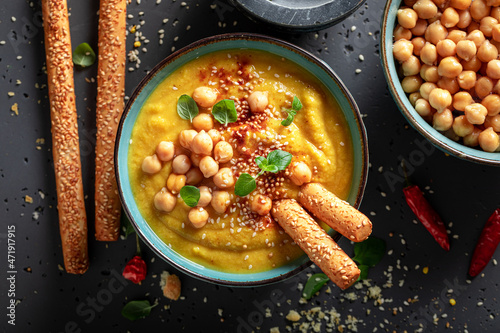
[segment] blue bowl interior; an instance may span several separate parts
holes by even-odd
[[[445,152],[466,160],[470,160],[476,162],[500,166],[500,153],[490,153],[463,145],[450,139],[435,129],[428,123],[417,113],[407,97],[401,86],[397,71],[395,60],[392,53],[393,41],[393,32],[396,22],[396,16],[402,0],[389,0],[386,5],[382,27],[383,32],[382,37],[384,44],[382,48],[382,60],[385,73],[389,85],[389,89],[400,110],[412,126],[421,133],[438,148]]]
[[[336,98],[340,107],[344,112],[351,131],[354,150],[354,169],[352,184],[348,200],[352,205],[359,206],[366,180],[367,167],[366,140],[364,129],[356,105],[343,85],[333,73],[325,72],[321,66],[328,66],[322,63],[316,64],[307,59],[303,54],[283,46],[263,40],[235,39],[223,39],[212,43],[204,44],[193,49],[188,47],[171,56],[158,65],[141,84],[142,88],[136,91],[129,101],[120,125],[117,143],[117,167],[118,181],[125,210],[137,231],[142,238],[158,255],[194,277],[225,285],[256,285],[279,280],[301,270],[310,264],[309,258],[305,255],[288,264],[269,271],[255,273],[239,274],[223,272],[204,267],[180,255],[172,249],[159,238],[143,218],[135,202],[129,180],[129,173],[127,160],[129,143],[133,127],[142,106],[152,92],[163,80],[180,67],[202,55],[223,50],[238,49],[249,49],[266,51],[286,58],[294,62],[316,76]]]

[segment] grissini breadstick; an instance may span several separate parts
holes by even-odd
[[[298,195],[298,199],[302,206],[312,213],[316,217],[341,234],[351,240],[356,242],[360,242],[368,238],[372,231],[372,223],[366,216],[357,210],[348,203],[342,200],[326,189],[320,183],[309,183],[302,186]]]
[[[81,169],[76,107],[75,100],[71,43],[69,27],[68,10],[66,0],[42,0],[42,6],[45,36],[46,57],[51,116],[52,145],[58,203],[59,222],[65,268],[68,273],[81,274],[87,270],[89,265],[87,245],[87,227]]]
[[[273,207],[271,211],[272,216],[292,239],[327,276],[338,286],[342,289],[345,289],[352,285],[359,277],[360,271],[356,265],[352,260],[336,243],[296,201],[292,199],[284,199],[273,202]]]
[[[116,241],[119,235],[121,206],[119,198],[114,170],[114,145],[118,125],[124,106],[124,93],[126,50],[126,0],[101,0],[100,5],[98,55],[98,62],[96,118],[97,131],[96,140],[96,168],[95,191],[95,219],[96,239],[100,241]]]

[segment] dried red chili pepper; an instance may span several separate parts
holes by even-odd
[[[477,276],[485,267],[491,259],[500,241],[500,208],[494,211],[487,221],[482,231],[479,239],[474,251],[469,269],[469,276]]]
[[[425,198],[417,185],[410,185],[403,189],[407,203],[411,209],[420,221],[444,250],[449,251],[450,247],[449,238],[444,224],[441,218]]]
[[[134,283],[139,284],[146,278],[147,267],[145,262],[141,256],[140,246],[138,237],[136,234],[136,242],[137,250],[136,254],[126,265],[122,274],[126,278]]]

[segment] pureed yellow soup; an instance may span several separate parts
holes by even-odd
[[[312,172],[312,181],[320,183],[341,198],[345,199],[349,194],[353,170],[353,150],[348,127],[336,101],[317,80],[288,60],[261,51],[235,50],[219,52],[203,56],[186,64],[166,78],[152,93],[143,106],[133,128],[128,159],[131,186],[135,200],[143,217],[159,237],[171,248],[186,258],[213,269],[228,272],[256,272],[272,269],[298,258],[303,252],[283,231],[269,214],[260,215],[252,211],[251,202],[258,193],[271,199],[296,198],[299,187],[289,179],[291,166],[299,162],[305,162]],[[193,124],[188,120],[181,119],[177,112],[177,103],[180,96],[184,94],[191,96],[197,87],[208,87],[217,93],[217,100],[233,99],[239,116],[236,122],[223,125],[214,120],[214,126],[233,149],[233,156],[230,162],[220,163],[219,168],[227,167],[233,171],[235,181],[243,172],[255,176],[260,170],[254,161],[257,156],[266,157],[269,152],[278,149],[291,153],[293,157],[290,165],[286,170],[276,173],[266,172],[256,180],[257,189],[244,198],[234,195],[234,186],[224,191],[229,192],[229,206],[224,213],[217,213],[210,204],[204,208],[209,214],[208,223],[200,228],[195,228],[188,219],[190,209],[177,194],[178,199],[173,211],[167,213],[157,209],[153,202],[155,195],[166,187],[167,180],[172,171],[172,162],[162,162],[160,171],[153,174],[145,173],[141,167],[145,157],[153,155],[158,144],[162,141],[170,141],[174,143],[176,155],[185,154],[195,162],[197,157],[179,144],[179,133],[184,130],[193,129]],[[250,110],[247,100],[253,92],[268,92],[268,104],[264,112],[255,113]],[[303,106],[297,113],[291,125],[285,127],[280,123],[289,115],[283,110],[291,108],[294,95],[300,100]],[[205,178],[198,186],[208,186],[212,192],[218,190],[211,178]],[[211,108],[199,107],[200,113],[210,114]]]

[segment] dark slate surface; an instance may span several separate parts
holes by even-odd
[[[299,287],[316,268],[312,268],[287,281],[264,287],[244,289],[221,287],[196,280],[176,271],[144,247],[149,273],[142,286],[122,283],[119,277],[125,264],[136,251],[133,237],[113,243],[99,243],[93,240],[93,219],[89,219],[91,268],[84,276],[69,275],[58,268],[62,261],[57,215],[51,148],[50,127],[40,6],[38,2],[2,1],[0,5],[0,139],[0,220],[1,278],[0,299],[0,332],[143,332],[152,329],[173,332],[268,332],[274,326],[285,332],[291,323],[284,318],[290,310],[307,311],[319,306],[331,320],[334,308],[345,333],[356,326],[359,332],[412,332],[419,328],[426,332],[454,331],[459,332],[498,332],[500,268],[490,262],[483,275],[468,281],[467,271],[472,251],[485,221],[499,204],[500,184],[499,169],[470,163],[448,156],[429,145],[402,117],[387,90],[379,59],[380,22],[384,0],[369,1],[342,23],[317,33],[277,33],[274,29],[253,22],[223,1],[164,1],[143,0],[140,5],[135,0],[127,7],[133,18],[127,20],[128,25],[144,23],[140,30],[149,41],[146,53],[140,51],[141,67],[127,74],[126,94],[130,93],[148,70],[173,51],[201,38],[220,33],[242,31],[265,33],[295,43],[323,59],[338,73],[350,90],[362,111],[369,138],[371,167],[366,191],[361,210],[370,216],[374,224],[374,235],[387,241],[388,253],[379,265],[370,271],[370,285],[380,287],[382,297],[378,300],[371,298],[367,285],[342,292],[329,283],[330,293],[324,288],[318,297],[301,304]],[[88,216],[93,217],[94,119],[96,65],[76,72],[75,79]],[[451,232],[451,250],[446,254],[421,225],[412,223],[415,218],[404,202],[399,166],[401,158],[407,159],[412,179],[423,188],[426,196],[447,223]],[[71,30],[74,46],[85,41],[96,47],[98,1],[71,1]],[[147,319],[130,322],[119,314],[123,305],[133,299],[159,300],[159,304]],[[174,302],[163,297],[158,286],[159,274],[164,270],[178,274],[182,281],[182,299]],[[7,279],[7,226],[15,226],[15,296]],[[5,312],[11,298],[19,301],[15,310],[15,326],[9,325]],[[326,320],[313,313],[311,319],[321,323],[321,331],[327,331]],[[352,245],[344,238],[340,243],[352,255]],[[132,49],[134,36],[127,36],[128,51]],[[159,29],[165,29],[163,44],[159,44]],[[25,203],[25,195],[33,197],[33,203]],[[16,102],[19,116],[10,110]],[[449,304],[451,298],[457,301],[455,307]],[[423,267],[429,267],[428,275],[423,273]],[[304,314],[300,322],[308,322]]]

